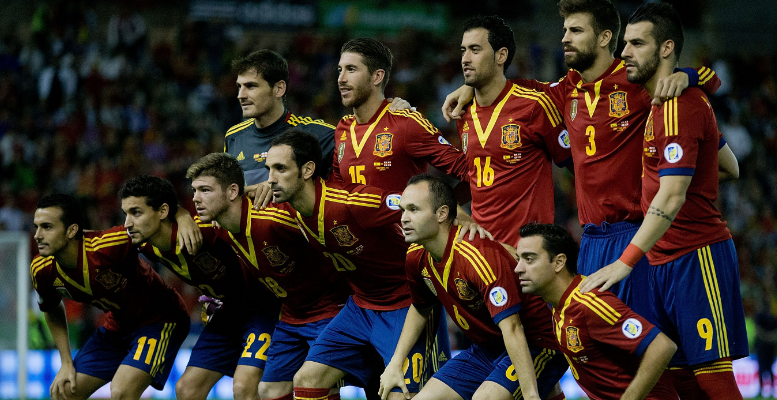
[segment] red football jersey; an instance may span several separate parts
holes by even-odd
[[[195,216],[196,221],[203,236],[203,242],[199,251],[196,255],[192,256],[186,250],[181,251],[177,241],[178,223],[172,223],[171,242],[173,246],[169,251],[163,251],[149,243],[144,243],[139,249],[148,259],[162,264],[186,283],[197,288],[200,294],[225,301],[224,307],[258,307],[278,302],[258,281],[251,273],[249,269],[239,262],[234,250],[225,242],[219,239],[220,233],[210,224],[200,222],[199,217]]]
[[[601,292],[595,291],[581,294],[579,290],[583,277],[579,274],[567,289],[561,299],[559,308],[553,310],[553,324],[559,348],[568,360],[573,375],[581,387],[592,400],[618,400],[634,378],[639,367],[641,356],[659,332],[651,323],[630,309],[609,291]]]
[[[477,106],[475,99],[456,124],[469,165],[469,179],[472,198],[472,217],[498,240],[515,246],[519,239],[518,227],[533,221],[554,223],[554,194],[551,159],[562,166],[568,163],[571,155],[566,134],[561,128],[562,119],[558,110],[547,95],[508,82],[493,104],[487,107]]]
[[[452,146],[443,138],[438,129],[421,114],[411,110],[390,111],[388,101],[384,101],[378,111],[367,123],[357,124],[355,116],[351,115],[341,118],[335,132],[336,146],[333,163],[333,172],[330,181],[345,182],[376,186],[386,190],[400,192],[404,190],[410,177],[427,171],[429,164],[442,171],[461,180],[467,180],[467,164],[464,154]]]
[[[146,263],[140,261],[137,251],[123,227],[115,227],[104,231],[85,232],[80,244],[81,250],[78,255],[77,268],[69,269],[64,268],[57,263],[53,256],[47,257],[36,256],[31,263],[31,273],[33,285],[40,298],[39,308],[44,312],[52,310],[57,306],[63,297],[77,302],[91,304],[107,313],[107,317],[103,326],[110,331],[130,331],[148,324],[180,321],[187,318],[183,301],[176,291],[165,284],[161,277]]]
[[[642,180],[642,210],[646,212],[659,189],[661,176],[674,175],[693,176],[687,191],[685,202],[670,227],[647,255],[651,265],[664,264],[701,247],[731,238],[731,234],[714,204],[718,194],[718,151],[721,137],[713,110],[705,94],[700,89],[688,88],[681,96],[666,102],[660,107],[653,108],[644,131],[644,172]]]
[[[615,59],[609,69],[592,82],[584,84],[578,71],[570,69],[567,75],[558,82],[550,84],[527,80],[515,80],[516,83],[544,91],[563,112],[564,123],[568,132],[574,165],[576,194],[580,225],[591,223],[599,226],[603,222],[614,223],[627,220],[643,220],[643,215],[639,202],[641,195],[640,179],[642,168],[639,156],[642,146],[642,134],[651,106],[651,95],[640,85],[628,82],[623,60]],[[714,93],[720,85],[720,80],[712,70],[703,67],[698,70],[700,87],[709,93]]]
[[[383,311],[396,310],[411,304],[404,266],[407,247],[399,224],[401,216],[399,205],[400,195],[369,186],[336,182],[327,182],[320,179],[316,181],[316,201],[313,215],[306,217],[295,211],[286,202],[282,205],[294,213],[312,245],[334,264],[336,270],[342,272],[352,289],[354,302],[361,308]]]
[[[230,244],[243,264],[252,271],[254,276],[281,300],[282,304],[281,320],[290,324],[303,324],[334,317],[344,305],[350,292],[346,284],[326,263],[309,243],[292,215],[287,211],[279,208],[274,204],[262,210],[253,210],[253,203],[245,195],[242,202],[241,233],[233,234],[223,229],[219,230],[223,239]]]
[[[551,310],[540,297],[521,293],[517,275],[512,271],[516,261],[498,242],[476,238],[472,241],[465,239],[459,244],[456,239],[462,227],[453,226],[450,230],[444,258],[439,262],[434,261],[430,253],[418,244],[411,245],[407,252],[406,273],[410,286],[413,303],[417,308],[425,308],[440,300],[447,312],[470,340],[479,346],[498,353],[504,351],[504,340],[497,324],[508,316],[518,313],[529,345],[554,349],[556,345],[551,328]]]

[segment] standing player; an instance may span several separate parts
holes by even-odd
[[[551,159],[561,167],[571,163],[568,139],[561,129],[562,118],[557,108],[545,94],[508,82],[504,74],[514,55],[516,46],[512,30],[497,16],[472,18],[465,22],[461,47],[462,57],[461,61],[466,85],[474,88],[475,98],[457,125],[469,166],[469,179],[472,196],[472,214],[475,221],[493,234],[495,239],[515,247],[519,239],[516,227],[531,221],[554,222],[554,203]]]
[[[401,387],[406,394],[402,365],[412,345],[424,329],[425,319],[423,315],[438,301],[443,303],[448,313],[455,316],[456,323],[475,344],[452,359],[436,373],[416,398],[421,399],[496,399],[511,400],[515,398],[542,399],[548,395],[567,369],[567,364],[556,348],[550,324],[551,313],[542,299],[536,296],[521,294],[513,269],[514,259],[499,243],[482,239],[457,241],[459,228],[451,224],[456,216],[456,203],[453,190],[441,180],[427,175],[417,175],[410,180],[401,198],[402,226],[406,242],[415,243],[408,249],[406,267],[413,303],[409,308],[402,332],[394,354],[381,379],[381,392],[384,400],[392,387]]]
[[[399,229],[399,195],[369,186],[324,181],[318,174],[317,166],[321,159],[320,149],[314,137],[302,131],[290,130],[275,139],[268,155],[269,180],[275,200],[291,210],[314,248],[334,263],[334,267],[345,277],[354,293],[338,316],[327,326],[311,349],[303,366],[294,378],[294,391],[296,399],[325,398],[330,388],[347,373],[351,379],[364,385],[374,370],[370,359],[376,351],[386,366],[394,351],[410,302],[410,296],[404,269],[405,255],[407,248]],[[438,360],[433,330],[430,323],[424,336],[416,343],[407,362],[406,377],[410,392],[417,392]],[[433,322],[438,316],[430,316]]]
[[[254,357],[266,358],[267,362],[259,391],[262,399],[292,399],[292,379],[301,366],[312,343],[343,306],[350,292],[342,278],[310,245],[291,214],[276,207],[254,210],[250,199],[244,195],[244,175],[237,160],[225,153],[213,153],[202,158],[188,169],[187,177],[192,179],[195,206],[202,221],[208,223],[216,220],[222,227],[222,238],[230,244],[246,268],[250,269],[258,279],[283,302],[281,319],[272,335],[272,345],[269,334],[258,335],[255,340],[264,344],[254,352]]]
[[[740,290],[737,258],[731,235],[714,204],[718,194],[719,169],[735,177],[739,174],[736,159],[727,147],[721,148],[722,138],[708,99],[700,90],[694,88],[652,110],[644,131],[642,194],[642,209],[645,213],[645,221],[619,259],[588,278],[580,290],[585,292],[601,285],[605,289],[629,274],[636,263],[646,253],[651,266],[647,267],[650,278],[649,285],[656,325],[678,344],[679,350],[670,364],[690,366],[702,393],[712,399],[741,399],[732,368],[732,359],[748,356],[748,348]],[[680,17],[669,4],[644,4],[631,16],[625,34],[626,46],[623,52],[629,81],[643,85],[648,92],[653,93],[658,80],[671,74],[682,50],[684,38]]]
[[[266,181],[265,159],[272,139],[290,127],[295,127],[306,131],[317,137],[325,154],[332,154],[334,146],[334,126],[326,123],[322,120],[295,115],[285,108],[284,101],[289,79],[288,64],[281,55],[271,50],[263,49],[252,53],[245,57],[233,60],[232,69],[237,76],[238,99],[240,103],[243,116],[246,120],[230,128],[225,135],[224,152],[229,153],[236,157],[244,172],[248,191],[254,190],[257,184]]]
[[[414,175],[426,171],[429,164],[459,180],[466,180],[467,172],[466,160],[463,154],[453,147],[443,138],[438,129],[421,114],[410,110],[392,111],[384,95],[384,90],[389,80],[393,62],[391,51],[382,42],[369,38],[356,38],[342,45],[340,61],[338,65],[338,84],[343,105],[353,109],[354,114],[343,117],[336,128],[338,145],[333,164],[332,180],[376,186],[386,190],[399,192],[403,190],[408,179]]]
[[[553,306],[553,325],[559,347],[567,359],[574,376],[589,398],[596,400],[643,399],[677,400],[678,396],[667,382],[659,380],[676,349],[676,345],[665,335],[644,318],[631,310],[611,292],[581,294],[580,285],[585,278],[577,273],[578,246],[568,232],[559,226],[547,224],[531,223],[520,227],[521,240],[516,250],[518,264],[515,269],[524,293],[531,293],[539,295]]]
[[[570,70],[559,82],[548,84],[519,79],[512,83],[543,91],[562,112],[574,165],[576,194],[580,223],[585,227],[582,239],[578,267],[582,275],[589,275],[617,259],[638,229],[643,217],[639,204],[641,165],[639,156],[642,144],[642,129],[650,110],[651,96],[642,87],[628,82],[622,60],[613,58],[621,25],[617,8],[608,0],[562,0],[557,4],[564,21],[564,35],[562,39],[565,61]],[[714,72],[706,68],[698,70],[686,69],[663,80],[656,86],[658,99],[676,95],[690,84],[699,84],[708,92],[714,92],[721,83]],[[646,282],[647,274],[643,276],[634,276],[612,289],[628,306],[649,319],[649,302],[639,287],[631,291],[632,282]],[[447,104],[456,100],[449,96],[443,109],[447,119]],[[466,102],[461,99],[454,116]],[[641,262],[645,267],[648,261],[644,258]]]
[[[181,251],[175,242],[179,225],[171,218],[170,210],[177,209],[176,195],[170,182],[157,177],[145,175],[128,180],[118,192],[126,218],[124,226],[133,242],[146,257],[163,265],[185,282],[197,288],[201,295],[209,299],[203,306],[203,319],[206,324],[193,349],[186,370],[176,384],[177,399],[205,399],[213,386],[225,375],[233,377],[233,392],[236,399],[259,399],[257,389],[264,369],[267,356],[261,350],[275,329],[279,310],[274,297],[260,285],[250,269],[242,267],[235,254],[228,244],[218,238],[219,232],[209,224],[198,224],[203,236],[202,246],[196,257]],[[216,310],[215,314],[207,315],[208,307]]]
[[[188,333],[190,324],[181,297],[160,278],[146,263],[140,262],[137,251],[124,230],[119,227],[104,231],[83,232],[85,217],[75,199],[69,196],[56,194],[45,197],[38,203],[34,218],[35,237],[40,255],[34,258],[31,264],[32,281],[54,341],[59,352],[62,365],[51,386],[50,393],[52,399],[86,399],[110,380],[112,398],[139,399],[144,390],[150,385],[159,391],[163,388],[178,350]],[[68,327],[63,298],[93,305],[107,313],[106,322],[88,339],[73,360],[68,337]]]

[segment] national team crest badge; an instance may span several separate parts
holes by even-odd
[[[277,267],[282,265],[290,258],[282,252],[277,246],[269,246],[262,249],[263,254],[264,253],[272,267]]]
[[[392,144],[393,134],[386,132],[377,135],[375,142],[375,148],[373,154],[380,157],[384,157],[393,154],[392,149]]]
[[[580,351],[584,348],[581,343],[579,336],[579,329],[573,326],[569,326],[566,328],[567,338],[567,348],[571,351],[576,353]]]
[[[609,116],[619,118],[629,114],[629,111],[627,101],[627,93],[623,91],[617,91],[619,92],[614,92],[609,95],[610,103],[610,109]]]
[[[649,142],[654,140],[654,123],[653,119],[652,114],[652,112],[648,119],[644,135],[644,140]]]
[[[344,154],[345,146],[345,142],[341,142],[339,146],[338,147],[338,162],[341,162],[343,158]]]
[[[570,110],[570,117],[571,121],[574,121],[575,117],[576,119],[577,111],[578,99],[573,99],[571,103]]]
[[[465,154],[467,152],[468,144],[468,133],[464,132],[461,135],[462,150]]]
[[[350,231],[347,225],[341,225],[333,228],[330,231],[334,236],[340,246],[353,246],[359,239],[354,236]]]
[[[194,262],[200,269],[203,273],[208,274],[212,273],[217,269],[220,264],[219,260],[214,257],[210,254],[206,252],[204,252],[195,257]]]
[[[468,301],[474,299],[477,293],[469,287],[467,282],[463,279],[459,278],[455,278],[455,283],[459,297],[463,300]]]
[[[96,275],[95,280],[102,284],[106,289],[110,289],[116,286],[119,282],[121,278],[121,274],[114,272],[110,270],[106,270]]]
[[[520,126],[516,124],[509,124],[502,127],[502,142],[500,146],[501,147],[509,150],[513,150],[521,146],[520,130]]]

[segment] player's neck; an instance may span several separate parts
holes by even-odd
[[[282,101],[274,101],[274,105],[270,112],[260,115],[255,118],[255,124],[257,128],[264,128],[272,124],[278,120],[284,115],[285,109]]]
[[[301,214],[306,217],[312,216],[314,212],[316,199],[316,188],[315,183],[317,178],[312,178],[305,181],[303,187],[294,197],[289,200],[290,205]]]
[[[76,268],[78,263],[78,256],[81,249],[83,245],[83,239],[79,240],[73,240],[69,241],[65,248],[53,256],[57,263],[64,268]]]
[[[656,87],[659,80],[670,76],[673,72],[676,65],[672,63],[662,60],[659,64],[658,68],[655,73],[647,82],[643,84],[644,89],[653,97],[655,92]]]
[[[490,107],[504,88],[507,80],[504,74],[498,74],[486,84],[479,88],[475,88],[475,98],[478,106],[485,107]]]
[[[612,65],[614,61],[614,57],[607,53],[600,53],[598,57],[595,60],[592,66],[584,71],[579,71],[581,77],[584,83],[589,83],[594,81],[607,71]]]
[[[450,224],[442,224],[444,225],[439,225],[438,234],[434,237],[422,244],[425,250],[430,253],[435,262],[439,262],[442,261],[447,246],[451,228]]]
[[[542,292],[541,297],[547,302],[551,304],[554,308],[558,308],[562,297],[571,284],[575,277],[565,272],[563,272],[556,275],[556,277]]]
[[[379,110],[381,105],[385,98],[382,92],[378,93],[376,92],[371,95],[366,101],[359,106],[353,108],[354,115],[358,124],[362,124],[368,122]]]
[[[223,228],[232,233],[240,233],[241,221],[243,213],[243,197],[239,197],[235,200],[230,202],[227,209],[216,219],[221,226]]]
[[[156,233],[149,238],[148,243],[159,249],[161,251],[169,251],[173,247],[172,238],[172,222],[166,220],[161,223],[160,228]]]

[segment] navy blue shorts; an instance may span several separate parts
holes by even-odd
[[[656,326],[678,345],[678,350],[670,363],[671,366],[696,365],[726,357],[736,359],[748,356],[748,345],[740,286],[738,262],[733,240],[727,239],[701,248],[686,254],[668,263],[650,268],[650,288],[653,300],[653,312],[657,319]]]
[[[347,381],[358,386],[365,387],[372,373],[379,373],[371,356],[376,352],[383,361],[381,368],[386,366],[393,355],[400,336],[409,307],[391,311],[377,311],[365,309],[357,306],[350,297],[345,306],[324,330],[310,350],[306,361],[313,361],[339,369],[349,374]],[[434,367],[445,363],[449,359],[440,356],[439,343],[435,336],[436,328],[435,323],[427,323],[427,328],[412,348],[405,362],[405,380],[408,390],[416,394],[432,374]],[[429,321],[438,321],[440,317],[433,311]],[[401,391],[397,387],[392,391]]]
[[[151,386],[159,391],[163,389],[178,351],[189,332],[190,324],[188,318],[174,323],[158,323],[146,325],[129,332],[111,331],[102,326],[95,331],[75,356],[74,365],[77,372],[98,378],[107,381],[111,381],[120,365],[128,365],[142,370],[151,375],[153,379]]]
[[[578,273],[587,276],[618,260],[635,235],[641,225],[624,221],[612,224],[603,221],[601,226],[590,224],[586,224],[582,235],[578,260]],[[609,290],[634,311],[652,323],[656,319],[651,315],[652,309],[646,282],[649,278],[649,263],[645,255],[635,266],[630,275],[614,285]]]
[[[279,320],[273,334],[273,342],[269,349],[268,358],[262,381],[269,382],[277,382],[292,381],[295,374],[303,364],[308,354],[309,350],[316,340],[332,319],[331,318],[300,325],[291,325]]]
[[[276,309],[272,309],[247,315],[236,312],[222,314],[218,312],[209,323],[205,326],[192,350],[188,366],[195,367],[217,372],[232,377],[238,364],[264,369],[267,360],[273,332],[279,316]]]
[[[463,351],[441,368],[433,377],[444,383],[455,391],[466,400],[470,400],[485,380],[495,382],[509,391],[514,399],[521,399],[522,395],[516,372],[506,351],[498,355],[492,354],[473,344],[469,349]],[[568,364],[562,353],[556,350],[530,347],[530,352],[533,359],[540,398],[545,398],[551,391],[567,370]]]

